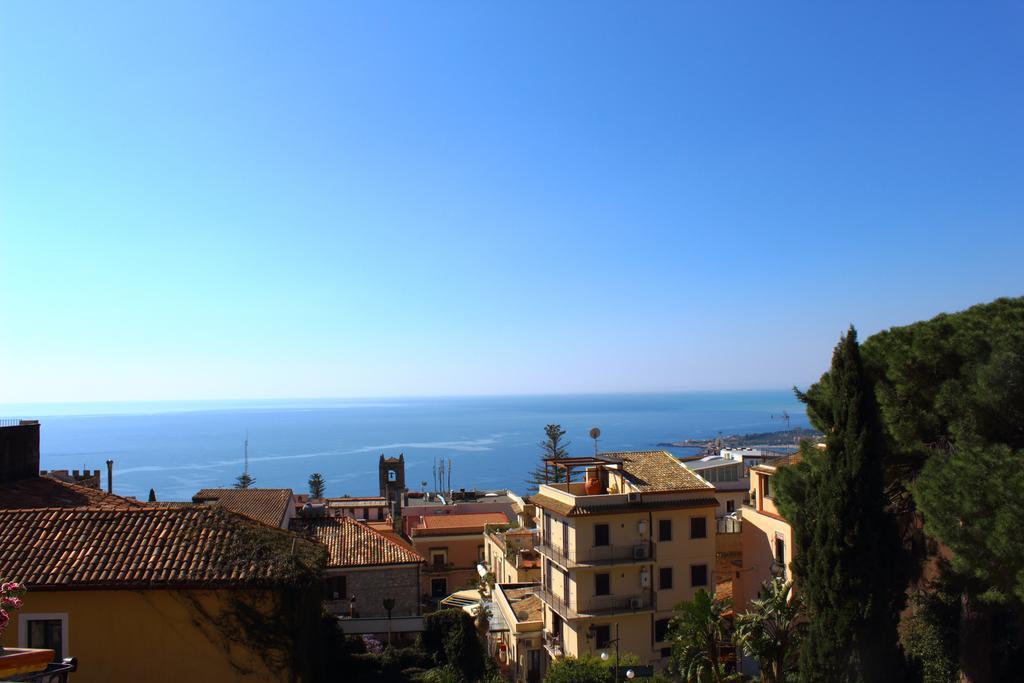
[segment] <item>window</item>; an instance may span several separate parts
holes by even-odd
[[[655,642],[662,642],[666,641],[670,620],[670,619],[660,619],[655,621],[655,634],[654,638]]]
[[[477,549],[478,550],[477,554],[477,558],[481,563],[484,559],[484,547],[483,545],[479,545]]]
[[[707,565],[691,565],[691,587],[706,587],[708,584],[708,576]]]
[[[325,597],[326,600],[342,600],[346,598],[347,594],[347,584],[345,576],[329,576],[324,579]]]
[[[595,596],[611,595],[610,586],[610,574],[606,573],[595,574]]]
[[[563,622],[560,616],[553,611],[550,611],[552,626],[552,633],[556,638],[561,639],[563,632]]]
[[[594,546],[609,546],[609,524],[597,524],[594,528],[595,535]]]
[[[388,480],[388,481],[392,482],[396,481],[396,477],[397,475],[395,470],[388,470],[387,476]]]
[[[735,501],[733,500],[727,500],[726,503],[726,511],[727,513],[731,513],[735,512]]]
[[[611,642],[611,632],[610,625],[595,625],[594,631],[595,637],[595,645],[598,650],[610,648]]]
[[[707,537],[707,526],[705,517],[690,517],[690,539],[699,539]]]
[[[434,598],[443,598],[447,596],[447,580],[444,578],[436,578],[431,580],[431,596]]]
[[[664,590],[671,589],[673,586],[673,573],[671,567],[663,567],[659,569],[659,589]]]
[[[51,649],[55,652],[54,661],[59,661],[67,656],[67,637],[68,615],[64,613],[52,613],[40,614],[21,614],[18,619],[19,625],[19,646],[28,648]]]
[[[431,549],[430,551],[431,563],[434,570],[444,570],[447,563],[447,548],[442,549]]]
[[[761,476],[760,479],[762,487],[762,498],[771,498],[769,478],[765,476]]]
[[[658,541],[672,541],[672,519],[664,519],[659,521]]]

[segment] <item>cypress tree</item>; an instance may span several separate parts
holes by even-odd
[[[800,680],[865,682],[901,680],[904,662],[898,643],[897,622],[905,600],[905,579],[903,551],[894,518],[886,509],[883,469],[885,444],[873,391],[862,364],[855,330],[851,327],[835,349],[830,372],[823,380],[829,388],[815,397],[800,394],[816,427],[826,434],[827,448],[823,453],[805,444],[803,464],[779,469],[778,481],[783,513],[793,526],[796,548],[793,563],[796,585],[808,608],[810,621],[800,654]]]

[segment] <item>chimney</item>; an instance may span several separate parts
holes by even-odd
[[[108,493],[113,493],[112,481],[113,473],[113,467],[114,461],[111,459],[106,460],[108,476]]]
[[[38,477],[40,473],[40,423],[35,420],[21,420],[17,421],[0,421],[0,482],[5,482]]]

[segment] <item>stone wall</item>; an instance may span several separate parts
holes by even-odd
[[[356,596],[356,610],[360,618],[386,617],[387,613],[383,606],[383,599],[389,597],[395,599],[395,605],[392,611],[392,617],[416,615],[419,613],[420,593],[418,565],[405,565],[393,567],[377,567],[346,570],[342,569],[326,570],[327,577],[344,576],[346,579],[346,591],[348,598]],[[337,614],[348,614],[349,606],[348,599],[328,602],[328,610]]]

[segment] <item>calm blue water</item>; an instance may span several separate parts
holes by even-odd
[[[442,398],[378,400],[314,400],[0,406],[0,417],[39,418],[42,422],[41,460],[43,469],[105,469],[104,460],[115,459],[115,493],[145,497],[152,486],[161,500],[187,500],[202,487],[230,486],[242,469],[244,437],[249,432],[250,473],[258,486],[288,487],[304,492],[309,474],[318,470],[326,478],[328,495],[377,495],[377,456],[405,454],[407,484],[414,490],[422,480],[432,481],[432,461],[440,455],[453,460],[452,484],[456,488],[510,488],[525,493],[527,472],[537,463],[544,425],[555,422],[567,429],[573,454],[591,453],[590,427],[602,428],[601,450],[650,448],[659,442],[726,434],[771,431],[786,427],[771,415],[789,411],[793,427],[808,425],[804,409],[788,391],[637,395]]]

